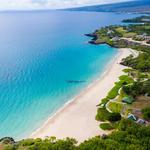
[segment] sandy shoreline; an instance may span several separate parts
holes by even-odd
[[[108,92],[113,86],[115,81],[117,81],[119,76],[123,74],[122,70],[127,67],[123,66],[122,66],[118,63],[122,60],[121,59],[126,57],[132,53],[131,49],[125,48],[123,49],[119,49],[119,51],[116,57],[112,62],[107,68],[104,74],[90,86],[88,87],[75,98],[71,101],[69,102],[55,114],[46,121],[42,126],[42,127],[35,131],[30,137],[33,138],[39,138],[37,137],[43,138],[47,136],[55,136],[58,138],[63,138],[70,137],[75,138],[80,142],[81,142],[87,139],[95,136],[98,135],[106,134],[106,131],[101,130],[99,127],[100,122],[95,121],[95,117],[97,110],[96,105],[100,104],[100,100],[106,96]]]

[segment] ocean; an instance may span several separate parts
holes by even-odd
[[[0,137],[10,136],[18,140],[27,137],[38,128],[52,115],[67,102],[73,98],[78,94],[86,87],[99,77],[105,71],[106,67],[116,55],[119,51],[104,44],[100,46],[88,44],[89,38],[83,34],[92,32],[96,29],[111,24],[120,24],[122,19],[134,17],[136,15],[126,14],[105,13],[99,12],[82,12],[60,11],[24,11],[20,12],[16,11],[17,12],[1,12],[0,15]]]

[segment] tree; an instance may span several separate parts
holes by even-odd
[[[150,120],[150,107],[149,107],[142,109],[143,116],[145,120]]]
[[[121,120],[121,116],[120,113],[110,113],[109,117],[108,118],[109,121],[113,121],[112,122]]]

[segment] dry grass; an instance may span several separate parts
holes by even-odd
[[[0,144],[0,150],[3,150],[3,146],[4,145]]]
[[[140,97],[137,97],[135,101],[132,105],[128,105],[128,110],[131,110],[132,113],[137,116],[141,118],[143,118],[142,112],[141,111],[142,109],[147,107],[150,106],[150,97],[142,96],[138,96]]]
[[[135,102],[133,103],[132,107],[135,109],[142,109],[146,107],[150,106],[150,97],[144,96],[140,96],[138,97],[137,97]]]
[[[123,34],[123,37],[128,38],[132,38],[137,35],[135,34],[137,33],[131,32]]]

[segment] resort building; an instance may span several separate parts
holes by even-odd
[[[135,115],[131,114],[129,114],[127,118],[128,119],[135,121],[137,121],[137,117]]]
[[[132,99],[134,98],[127,96],[129,97],[124,97],[122,100],[123,103],[132,104],[134,100]]]
[[[137,123],[142,125],[147,123],[146,122],[146,121],[142,119],[139,118],[136,122]]]

